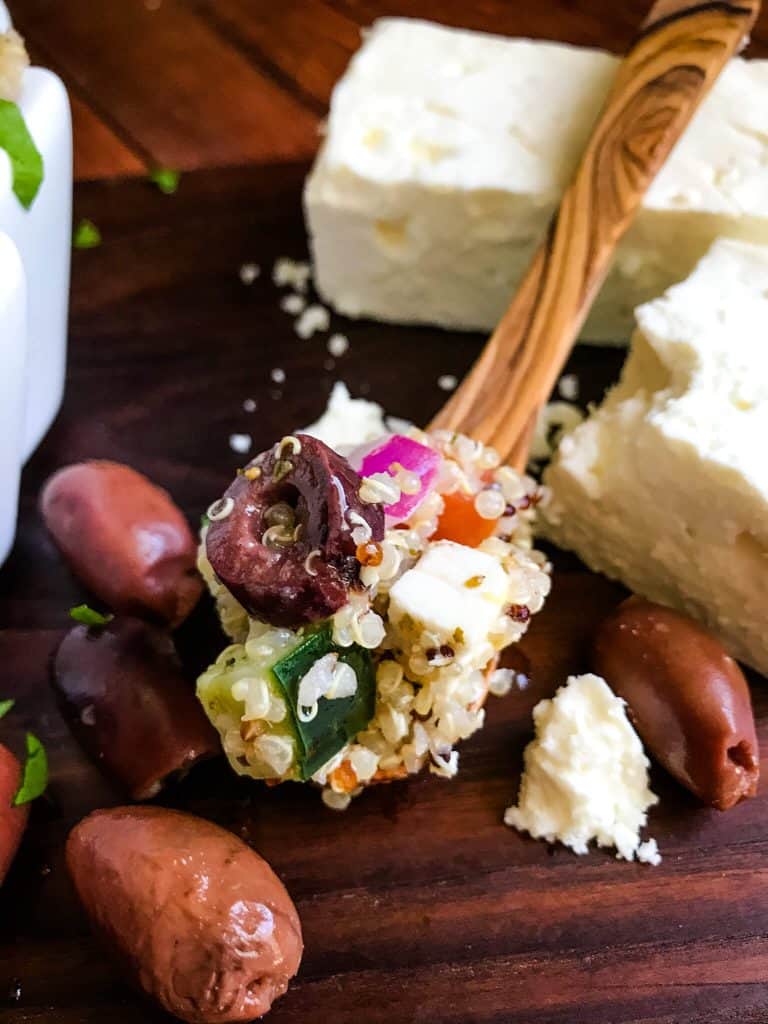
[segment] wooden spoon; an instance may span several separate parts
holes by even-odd
[[[523,470],[539,411],[547,400],[607,272],[617,244],[629,226],[649,186],[729,59],[741,48],[757,16],[761,0],[692,3],[681,0],[657,0],[620,67],[572,181],[513,300],[470,373],[429,426],[459,431],[496,448],[507,463]]]

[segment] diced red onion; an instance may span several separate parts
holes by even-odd
[[[406,521],[423,502],[431,491],[438,473],[441,457],[438,452],[403,435],[393,435],[363,457],[360,467],[360,474],[365,477],[378,473],[387,473],[395,478],[396,474],[391,468],[395,463],[401,466],[404,470],[417,476],[420,482],[420,489],[414,494],[402,493],[398,501],[384,507],[388,522],[395,523]]]

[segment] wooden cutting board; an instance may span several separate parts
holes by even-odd
[[[335,1024],[511,1022],[518,1024],[765,1024],[768,1019],[768,804],[765,794],[723,815],[703,808],[659,769],[652,776],[662,804],[652,812],[649,833],[657,838],[665,860],[657,869],[617,861],[603,850],[582,858],[524,837],[502,826],[503,809],[515,799],[532,705],[585,665],[585,646],[594,623],[622,596],[621,588],[588,573],[570,556],[558,554],[553,596],[521,646],[533,679],[528,689],[502,700],[490,699],[486,729],[461,746],[461,773],[452,783],[429,776],[368,791],[344,814],[329,812],[311,788],[288,785],[271,790],[237,780],[221,762],[202,766],[160,801],[201,814],[237,832],[271,862],[298,903],[307,948],[299,977],[269,1017],[272,1024],[301,1024],[321,1018]],[[67,609],[87,597],[63,566],[41,526],[35,503],[45,477],[64,463],[99,456],[128,462],[171,491],[194,523],[242,462],[227,443],[232,432],[252,433],[255,450],[320,413],[333,380],[344,379],[355,394],[369,394],[393,413],[426,421],[444,400],[437,377],[464,373],[479,348],[481,337],[333,319],[333,329],[348,333],[351,350],[331,368],[324,339],[298,340],[270,277],[275,258],[306,254],[299,203],[304,164],[187,174],[177,195],[167,198],[142,181],[79,185],[75,215],[93,217],[104,235],[102,248],[75,254],[70,373],[63,414],[25,472],[19,540],[0,576],[0,696],[18,700],[1,733],[18,744],[24,727],[33,727],[49,748],[52,773],[49,796],[35,806],[28,837],[0,895],[0,1020],[14,1024],[134,1024],[168,1019],[121,983],[84,921],[63,868],[61,850],[68,829],[89,810],[123,800],[71,740],[48,684],[49,660],[68,624]],[[621,352],[582,346],[571,359],[584,400],[597,398],[621,365]],[[207,600],[178,636],[191,675],[215,656],[221,640]],[[753,681],[762,742],[768,751],[768,695],[762,680]],[[237,273],[246,260],[261,266],[261,276],[248,287]],[[283,368],[286,382],[278,387],[269,374]],[[256,413],[242,411],[248,397],[259,402]]]

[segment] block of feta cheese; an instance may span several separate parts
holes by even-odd
[[[4,561],[13,542],[16,524],[19,482],[21,474],[27,338],[25,277],[22,262],[16,246],[8,236],[0,232],[0,393],[3,397],[0,401],[0,505],[0,564]]]
[[[6,152],[0,148],[0,229],[13,239],[23,261],[28,289],[28,378],[23,451],[25,458],[32,452],[50,425],[61,403],[64,384],[71,239],[72,151],[70,110],[65,88],[58,77],[46,69],[34,67],[24,71],[16,100],[32,137],[43,158],[44,176],[42,185],[30,209],[25,209],[12,191],[11,162]],[[0,1],[0,34],[10,29],[8,12]]]
[[[411,19],[377,20],[333,94],[325,139],[305,189],[305,206],[319,293],[341,313],[398,322],[434,323],[451,328],[491,329],[503,313],[575,167],[617,68],[617,58],[598,50],[463,31]],[[582,334],[585,339],[625,343],[631,330],[633,308],[685,277],[718,235],[768,242],[768,62],[734,59],[726,69],[648,193],[645,203],[623,243]]]
[[[557,544],[575,551],[589,567],[620,580],[636,593],[694,616],[717,635],[732,655],[768,674],[768,280],[768,248],[723,239],[715,244],[688,279],[636,311],[637,328],[620,382],[588,419],[565,437],[544,478],[553,493],[542,528]]]
[[[504,823],[550,842],[560,841],[578,854],[586,854],[592,841],[603,847],[615,847],[620,858],[658,864],[661,859],[654,839],[641,842],[640,830],[647,823],[647,810],[659,800],[650,790],[648,776],[649,763],[638,736],[627,718],[624,701],[617,697],[602,678],[589,674],[570,678],[551,700],[540,701],[533,710],[536,735],[524,753],[525,766],[517,803],[505,812]]]
[[[450,541],[438,541],[431,544],[414,567],[403,574],[390,589],[389,616],[391,639],[404,650],[449,647],[458,663],[483,668],[496,653],[488,638],[500,631],[497,625],[509,602],[509,580],[498,560],[488,553]]]

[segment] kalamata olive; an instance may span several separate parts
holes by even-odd
[[[94,812],[71,831],[66,848],[67,865],[91,923],[116,954],[130,977],[174,1015],[194,1024],[218,1024],[252,1020],[268,1011],[273,1001],[285,992],[300,963],[303,947],[300,921],[292,900],[266,861],[234,835],[202,819],[156,807],[126,807]]]
[[[355,556],[358,544],[351,535],[360,526],[366,540],[381,541],[384,535],[383,505],[363,502],[359,495],[362,480],[345,459],[317,439],[302,434],[286,438],[254,459],[212,508],[206,542],[208,558],[218,578],[251,614],[272,624],[291,627],[327,618],[346,603],[349,589],[358,582],[360,565]]]
[[[631,718],[648,749],[667,770],[703,801],[723,811],[756,793],[759,776],[759,752],[748,686],[739,666],[703,628],[677,611],[634,597],[620,605],[600,626],[594,642],[594,668],[627,703]]]
[[[0,744],[0,884],[1,884],[14,858],[26,827],[29,811],[29,804],[14,807],[12,802],[21,782],[22,770],[19,761],[5,746]]]
[[[48,480],[42,493],[41,506],[46,525],[75,575],[97,596],[114,610],[176,625],[184,620],[197,602],[202,591],[202,583],[195,569],[197,545],[184,516],[167,493],[129,466],[107,461],[93,461],[69,466],[59,471]]]
[[[219,742],[182,670],[171,637],[161,629],[138,619],[117,618],[103,627],[76,626],[65,636],[54,660],[54,683],[70,713],[73,731],[87,752],[107,771],[124,784],[133,799],[147,799],[157,794],[169,774],[186,772],[198,759],[221,752]]]

